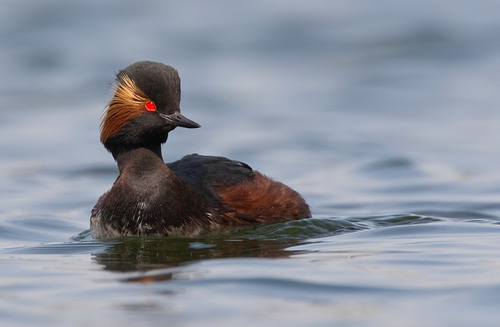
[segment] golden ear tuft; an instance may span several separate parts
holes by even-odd
[[[140,115],[144,112],[144,104],[149,100],[143,91],[138,88],[132,79],[126,75],[123,75],[115,86],[114,95],[105,108],[102,117],[100,125],[101,133],[101,142],[104,143],[111,137],[115,136],[124,126],[132,120]]]

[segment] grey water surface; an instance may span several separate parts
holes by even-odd
[[[226,1],[116,1],[6,0],[0,10],[0,180],[0,325],[7,326],[393,326],[494,326],[498,324],[500,299],[500,92],[500,3],[496,1]],[[202,238],[125,238],[93,241],[88,230],[90,212],[98,197],[111,186],[118,173],[114,161],[99,142],[99,118],[111,92],[114,73],[137,60],[155,60],[177,67],[182,80],[182,113],[203,126],[196,130],[174,130],[163,148],[165,160],[172,161],[190,153],[220,155],[240,160],[299,191],[311,205],[314,219],[243,228]]]

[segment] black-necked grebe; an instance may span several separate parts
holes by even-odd
[[[300,194],[283,184],[275,181],[250,168],[247,164],[221,157],[192,154],[172,163],[165,164],[162,157],[161,144],[166,142],[169,132],[177,127],[198,128],[198,124],[180,114],[180,81],[177,71],[172,67],[159,63],[146,61],[133,64],[117,73],[115,94],[106,108],[101,121],[101,141],[117,162],[120,173],[110,190],[101,196],[92,211],[91,220],[91,229],[93,238],[101,238],[134,235],[195,236],[245,225],[293,220],[311,217],[309,207]]]

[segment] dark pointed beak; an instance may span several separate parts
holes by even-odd
[[[197,128],[201,127],[199,124],[187,118],[181,114],[180,113],[176,113],[168,115],[163,114],[159,113],[159,115],[170,123],[175,126],[189,128]]]

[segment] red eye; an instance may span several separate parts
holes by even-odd
[[[152,101],[147,101],[145,104],[145,108],[149,111],[155,111],[157,109],[155,103]]]

